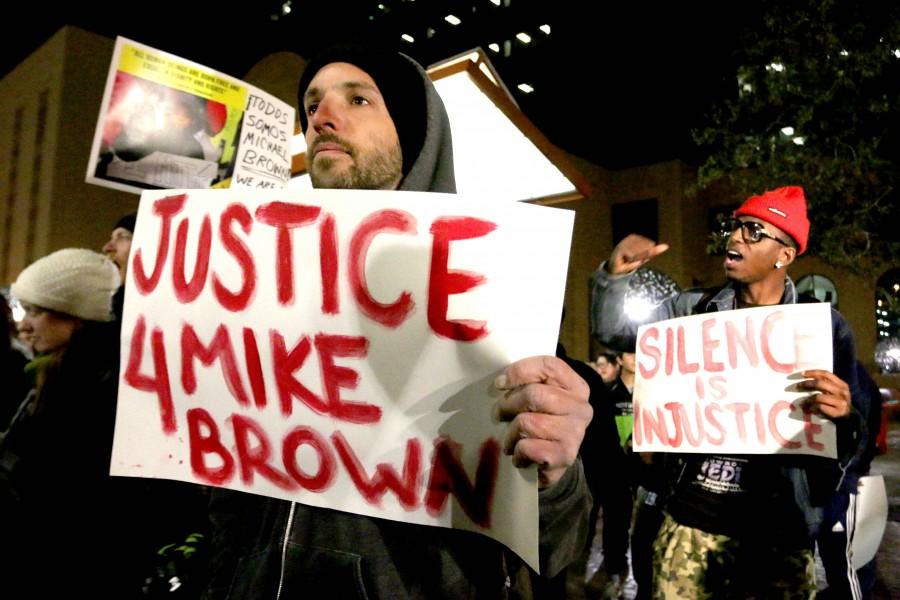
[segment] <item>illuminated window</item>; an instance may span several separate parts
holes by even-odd
[[[801,302],[829,302],[834,308],[838,309],[838,295],[835,284],[828,277],[818,274],[807,274],[796,281],[796,290]]]
[[[876,287],[875,304],[876,336],[875,361],[882,373],[900,373],[900,268],[894,268],[883,274],[878,280]]]

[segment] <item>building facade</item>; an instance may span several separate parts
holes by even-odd
[[[73,27],[64,27],[0,82],[0,286],[8,285],[28,263],[59,248],[74,246],[100,249],[118,218],[136,209],[139,196],[85,183],[85,173],[113,48],[113,40]],[[728,212],[741,200],[712,190],[691,195],[695,170],[678,160],[612,172],[573,156],[567,156],[594,189],[585,199],[555,204],[577,212],[566,291],[566,318],[559,337],[573,357],[589,359],[589,279],[596,266],[608,256],[616,240],[635,228],[670,244],[670,250],[655,260],[653,265],[673,278],[682,288],[700,285],[713,285],[722,281],[721,257],[707,255],[706,248],[717,212]],[[876,335],[875,282],[830,267],[813,256],[802,256],[790,270],[795,281],[808,274],[824,275],[833,283],[839,296],[839,308],[856,332],[859,357],[873,373]],[[253,82],[263,86],[269,70],[282,75],[285,62],[266,57],[251,70]],[[900,387],[896,377],[880,377],[881,384]],[[295,57],[291,56],[288,71],[298,75]],[[284,85],[284,90],[296,89],[296,84]]]

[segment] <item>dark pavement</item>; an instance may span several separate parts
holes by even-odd
[[[883,538],[875,559],[876,569],[876,579],[871,598],[875,600],[900,600],[900,409],[890,412],[887,439],[887,452],[874,459],[871,471],[872,475],[883,474],[888,500],[888,519]],[[599,549],[600,532],[598,528],[595,544],[589,557],[586,552],[581,560],[570,568],[567,583],[567,597],[571,600],[593,600],[603,598],[603,591],[607,581],[606,573],[601,569],[585,584],[585,572],[588,567],[593,572],[602,560],[602,553]],[[625,599],[632,600],[636,591],[630,581],[625,586]],[[824,587],[824,575],[819,568],[818,578],[820,587]]]
[[[887,441],[888,452],[873,460],[872,474],[880,474],[884,476],[888,500],[888,520],[883,538],[876,557],[876,570],[877,576],[872,598],[879,600],[893,600],[900,599],[900,411],[893,411],[893,417],[889,422]]]

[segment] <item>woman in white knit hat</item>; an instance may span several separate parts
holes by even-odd
[[[20,329],[31,333],[35,353],[54,353],[63,350],[72,338],[73,334],[87,322],[107,322],[112,320],[111,299],[119,284],[119,275],[116,265],[105,256],[87,249],[64,249],[53,253],[29,265],[11,286],[11,292],[26,312]]]
[[[21,327],[32,334],[35,352],[50,356],[36,387],[18,412],[0,445],[0,524],[7,557],[14,548],[12,563],[3,564],[9,578],[19,579],[23,597],[73,597],[80,594],[96,597],[139,598],[143,565],[139,560],[141,515],[139,485],[135,480],[109,477],[109,471],[115,416],[119,360],[117,328],[112,321],[111,300],[120,283],[116,265],[103,255],[87,249],[63,249],[37,260],[22,271],[10,290],[26,312]],[[98,554],[86,549],[98,546],[104,549]]]

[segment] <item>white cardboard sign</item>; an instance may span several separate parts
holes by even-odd
[[[642,326],[638,330],[634,398],[634,447],[636,451],[666,451],[692,453],[730,453],[753,454],[790,453],[836,457],[836,436],[833,422],[812,413],[805,400],[810,394],[797,389],[801,371],[812,369],[832,370],[832,349],[830,304],[793,304],[709,313],[673,319]]]
[[[523,204],[498,205],[452,195],[399,192],[336,191],[158,190],[142,195],[127,277],[122,336],[122,365],[112,468],[113,475],[168,478],[241,490],[316,506],[425,525],[470,529],[498,539],[537,568],[538,507],[535,469],[516,469],[500,447],[506,424],[492,421],[491,409],[498,396],[491,381],[508,364],[528,356],[554,353],[564,294],[573,212]]]

